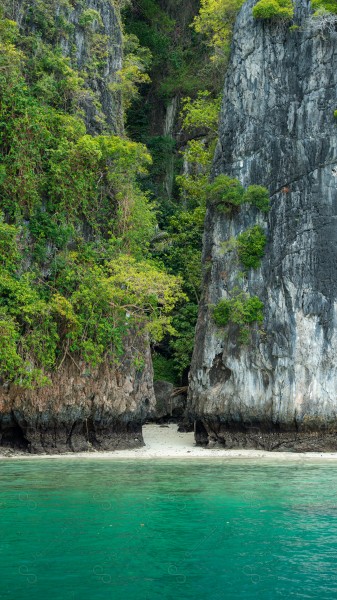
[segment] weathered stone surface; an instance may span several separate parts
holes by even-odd
[[[111,366],[106,362],[97,370],[90,372],[81,364],[76,365],[72,362],[64,363],[62,370],[54,374],[51,385],[39,390],[23,390],[15,387],[1,386],[0,391],[0,447],[10,447],[36,453],[55,453],[133,448],[144,445],[142,434],[142,423],[155,406],[155,399],[153,391],[153,375],[151,358],[148,344],[143,339],[143,348],[139,348],[146,362],[142,371],[136,370],[129,345],[120,367]]]
[[[214,207],[208,207],[204,246],[204,297],[200,309],[191,375],[188,410],[198,420],[196,438],[201,444],[216,438],[229,447],[246,446],[279,449],[337,450],[337,126],[333,113],[337,106],[337,33],[329,31],[316,32],[309,23],[310,7],[306,0],[296,0],[296,22],[301,28],[291,32],[287,26],[276,26],[271,23],[254,21],[251,13],[254,2],[249,0],[241,10],[235,27],[231,61],[225,85],[220,127],[220,139],[215,157],[214,174],[226,173],[238,178],[244,185],[259,184],[269,187],[272,207],[266,219],[255,209],[243,208],[232,218],[219,213]],[[256,326],[248,346],[239,345],[236,327],[216,328],[209,307],[228,295],[235,286],[260,297],[264,304],[264,322],[259,331]],[[259,269],[252,270],[242,279],[239,274],[242,268],[233,253],[224,253],[222,243],[257,222],[265,229],[268,239],[265,256]]]

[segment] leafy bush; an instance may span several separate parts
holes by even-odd
[[[253,8],[253,14],[254,18],[259,19],[277,21],[287,21],[292,19],[294,15],[294,6],[292,0],[259,0]]]
[[[4,311],[0,313],[0,354],[1,374],[4,379],[9,379],[14,380],[18,372],[22,368],[23,360],[17,351],[17,344],[19,340],[19,334],[17,326],[13,318]]]
[[[166,332],[173,332],[171,312],[177,302],[182,301],[185,297],[181,290],[181,280],[161,271],[148,261],[138,261],[127,255],[121,255],[110,262],[102,263],[102,256],[96,256],[97,262],[87,261],[89,257],[67,252],[55,264],[53,274],[53,286],[46,285],[33,274],[24,274],[20,277],[0,267],[0,327],[2,334],[0,349],[0,376],[10,378],[18,384],[25,387],[45,383],[50,372],[68,356],[80,359],[92,367],[99,365],[105,358],[118,362],[124,350],[125,335],[139,335],[146,332],[154,342],[160,340]]]
[[[46,383],[47,379],[44,375],[44,370],[48,370],[55,364],[57,347],[59,339],[55,322],[52,316],[52,309],[39,290],[37,285],[34,285],[33,277],[28,273],[19,277],[4,268],[0,268],[0,308],[3,336],[0,343],[0,376],[11,379],[23,387],[30,387],[35,384]]]
[[[266,243],[266,237],[263,230],[260,225],[255,225],[238,236],[237,241],[238,253],[241,263],[247,268],[259,268],[261,260],[263,256]]]
[[[315,12],[316,13],[323,10],[324,11],[328,13],[335,14],[337,14],[337,1],[335,0],[312,0],[311,2],[311,6],[312,8]]]
[[[173,358],[175,370],[176,373],[181,380],[185,373],[186,374],[190,365],[192,355],[194,346],[195,329],[198,313],[198,307],[197,303],[187,302],[172,319],[172,324],[176,331],[175,335],[172,339],[170,346],[173,351]]]
[[[213,98],[210,92],[206,90],[198,92],[197,98],[193,100],[189,97],[183,98],[183,107],[181,113],[183,120],[183,126],[186,131],[203,128],[213,131],[217,131],[221,98]]]
[[[129,108],[134,100],[138,98],[139,90],[139,85],[149,83],[151,80],[147,72],[150,66],[152,58],[151,52],[148,48],[140,46],[138,38],[134,34],[124,35],[124,59],[122,69],[117,73],[118,79],[117,83],[112,83],[109,87],[110,91],[116,91],[121,90],[125,111]]]
[[[174,333],[167,341],[166,354],[173,358],[176,378],[180,380],[185,376],[191,360],[193,348],[195,327],[197,318],[199,300],[201,292],[201,250],[205,208],[199,206],[193,210],[182,210],[171,217],[167,228],[166,235],[163,240],[159,239],[153,250],[157,258],[162,261],[169,273],[179,274],[183,282],[183,289],[189,297],[185,301],[178,303],[173,315],[172,322]]]
[[[225,327],[230,322],[231,310],[232,302],[228,299],[224,299],[219,301],[219,303],[213,308],[212,315],[214,322],[220,327]]]
[[[18,231],[16,227],[7,224],[4,220],[4,215],[0,210],[0,268],[3,268],[11,272],[15,271],[18,265],[20,258],[20,254],[17,245],[17,241]]]
[[[220,327],[224,327],[231,323],[237,325],[239,328],[238,342],[242,343],[247,343],[249,339],[249,326],[255,323],[263,323],[263,310],[264,306],[261,300],[256,296],[250,296],[235,288],[231,298],[220,300],[218,304],[212,309],[212,316],[215,323]]]
[[[260,210],[262,212],[267,214],[270,209],[270,202],[269,191],[265,187],[258,185],[252,185],[247,188],[244,194],[243,201],[245,203],[251,204]]]
[[[227,213],[232,211],[234,207],[238,207],[243,203],[244,189],[239,181],[226,175],[219,175],[214,179],[213,183],[209,184],[207,191],[209,200],[214,204],[220,212],[225,212]]]
[[[97,24],[98,26],[102,26],[103,22],[102,23],[102,18],[99,12],[93,9],[85,9],[80,16],[79,21],[79,25],[85,29],[92,26],[93,25]]]
[[[212,315],[216,324],[220,326],[225,326],[230,322],[240,325],[250,324],[255,322],[262,323],[263,321],[263,302],[256,296],[250,296],[242,292],[236,292],[232,298],[222,300],[214,307]]]
[[[233,25],[238,12],[243,3],[243,0],[201,0],[201,5],[200,10],[194,21],[194,27],[196,31],[205,35],[207,41],[213,52],[211,59],[214,64],[219,68],[224,68],[229,52]]]

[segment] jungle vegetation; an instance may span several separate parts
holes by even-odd
[[[123,119],[112,126],[105,118],[100,101],[89,82],[102,79],[109,50],[99,11],[88,9],[82,0],[35,0],[27,5],[24,20],[14,21],[11,1],[3,0],[0,17],[0,378],[24,387],[47,385],[51,374],[67,360],[84,361],[89,372],[105,360],[118,365],[127,336],[149,334],[158,376],[183,384],[190,364],[201,284],[201,250],[206,201],[213,202],[219,211],[226,212],[245,201],[266,212],[270,204],[266,191],[255,185],[245,190],[224,175],[210,183],[211,164],[216,141],[222,84],[230,49],[232,27],[243,0],[114,0],[122,14],[124,60],[115,82],[109,87],[113,98],[123,104]],[[218,308],[214,315],[219,323],[261,321],[261,306],[256,299],[247,299],[238,293]],[[262,256],[266,238],[259,228],[252,229],[237,241],[242,264],[257,267]],[[77,50],[71,44],[74,23],[66,16],[75,7],[80,14],[79,24],[88,41],[87,61],[79,67],[73,57]],[[253,16],[268,19],[271,0],[259,0]],[[335,0],[316,1],[313,9],[335,12]],[[92,105],[96,120],[95,131],[89,128],[84,108]],[[273,0],[282,10],[290,18],[292,2]],[[141,369],[142,357],[135,355],[135,362]]]

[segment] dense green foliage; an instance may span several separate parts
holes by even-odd
[[[218,211],[223,212],[230,215],[243,204],[250,204],[254,206],[264,213],[269,212],[270,203],[268,190],[262,186],[256,185],[249,186],[246,190],[238,180],[225,175],[219,175],[214,179],[212,183],[208,185],[206,190],[207,196],[210,202],[215,205]]]
[[[165,356],[171,357],[177,378],[180,379],[188,370],[193,349],[194,333],[201,290],[201,245],[205,211],[204,207],[198,207],[193,210],[181,210],[171,217],[167,227],[166,236],[154,243],[153,252],[156,258],[162,262],[168,272],[176,275],[180,275],[183,281],[183,289],[187,295],[187,299],[179,303],[174,314],[172,323],[175,330],[175,335],[168,339],[161,349]]]
[[[142,47],[148,48],[152,55],[152,64],[150,74],[152,82],[151,94],[161,98],[164,102],[176,94],[191,94],[200,89],[200,69],[204,78],[209,81],[210,74],[207,68],[207,62],[208,50],[200,45],[200,38],[190,26],[191,21],[198,10],[198,3],[194,0],[175,0],[174,2],[158,0],[140,0],[136,3],[131,3],[124,13],[124,17],[127,33],[137,37]]]
[[[132,138],[147,145],[153,157],[153,164],[145,184],[152,197],[158,202],[160,212],[159,217],[159,225],[165,229],[168,218],[177,211],[179,199],[179,190],[175,183],[175,176],[181,174],[182,168],[181,143],[183,146],[192,134],[185,129],[183,137],[178,144],[176,134],[179,129],[179,112],[181,100],[186,96],[191,102],[196,98],[199,92],[211,94],[212,98],[218,93],[222,84],[223,72],[219,74],[210,68],[209,57],[210,53],[206,40],[191,27],[192,21],[198,10],[198,0],[176,0],[172,2],[168,0],[141,0],[136,3],[131,3],[123,15],[127,34],[139,39],[140,47],[148,49],[152,57],[149,73],[151,84],[141,86],[139,98],[134,101],[127,114],[127,130]],[[172,119],[168,125],[164,125],[167,109],[172,111]]]
[[[244,188],[238,180],[225,175],[218,175],[208,187],[208,197],[211,203],[215,205],[220,212],[231,213],[235,207],[239,207],[244,201]]]
[[[174,366],[177,382],[186,376],[193,348],[194,331],[201,288],[201,249],[206,200],[205,190],[208,180],[213,153],[217,127],[219,107],[218,93],[222,84],[216,69],[210,68],[210,51],[206,37],[195,31],[191,26],[199,7],[197,0],[172,2],[159,0],[142,0],[130,4],[124,14],[125,27],[128,35],[137,36],[142,47],[147,47],[153,56],[149,73],[151,80],[150,85],[143,85],[140,90],[140,97],[134,101],[128,113],[127,128],[133,138],[145,143],[152,155],[153,163],[149,170],[149,175],[143,179],[142,186],[156,205],[158,222],[160,229],[153,238],[151,252],[157,262],[171,274],[180,275],[183,280],[183,289],[189,298],[177,306],[173,320],[176,333],[165,338],[155,349],[156,363],[161,360],[167,361],[169,370]],[[167,107],[172,111],[172,129],[162,131]],[[181,142],[176,134],[180,126],[182,133]]]
[[[287,21],[292,19],[294,15],[294,6],[292,0],[259,0],[253,8],[253,14],[254,18],[259,19],[277,21]]]
[[[148,48],[140,46],[139,40],[134,34],[124,35],[123,43],[124,57],[122,69],[118,72],[119,80],[114,84],[110,84],[110,91],[121,89],[124,108],[126,111],[139,97],[139,85],[150,83],[150,78],[147,71],[150,67],[152,58],[151,52]]]
[[[176,382],[176,377],[177,377],[172,358],[167,358],[161,354],[153,353],[152,359],[153,361],[154,381],[167,381],[173,384]]]
[[[153,156],[153,164],[143,184],[150,195],[158,204],[158,222],[161,229],[153,239],[152,254],[171,274],[179,274],[183,280],[183,288],[189,300],[178,305],[174,319],[176,335],[168,337],[156,348],[157,355],[174,364],[179,379],[185,375],[189,366],[193,347],[194,331],[201,290],[201,250],[204,215],[207,201],[219,193],[221,198],[215,201],[219,210],[230,211],[237,201],[237,206],[244,202],[252,203],[265,212],[269,207],[269,196],[266,189],[253,185],[247,191],[236,181],[224,191],[224,180],[219,178],[209,185],[210,173],[217,137],[219,111],[223,77],[229,52],[232,28],[236,15],[242,4],[242,0],[202,0],[200,8],[197,2],[172,2],[157,0],[143,0],[131,5],[125,15],[126,30],[139,38],[141,45],[148,47],[152,55],[151,84],[142,88],[139,100],[134,103],[128,114],[127,126],[133,137],[146,144]],[[166,106],[173,111],[180,105],[180,120],[175,117],[174,130],[162,135]]]
[[[270,197],[268,189],[262,186],[258,185],[250,185],[246,190],[243,197],[243,202],[249,204],[250,204],[258,209],[263,213],[268,213],[270,208]]]
[[[318,15],[323,13],[325,12],[335,14],[337,14],[337,1],[335,0],[312,0],[311,3],[312,8],[315,12],[314,14]]]
[[[194,99],[187,97],[182,102],[181,118],[183,131],[196,135],[187,141],[183,152],[185,172],[176,177],[177,189],[177,202],[173,215],[168,217],[164,223],[167,237],[162,243],[155,244],[154,251],[159,256],[170,273],[182,275],[183,288],[188,297],[187,302],[180,304],[173,319],[176,335],[168,340],[168,348],[179,380],[185,377],[189,367],[193,349],[195,327],[201,291],[201,249],[209,179],[215,144],[218,123],[219,99],[213,97],[209,91],[199,91]],[[203,134],[201,140],[199,131]]]
[[[243,3],[243,0],[201,0],[201,7],[199,12],[194,21],[194,26],[197,32],[204,33],[213,52],[211,58],[213,62],[219,68],[224,69],[229,54],[232,29],[236,16]]]

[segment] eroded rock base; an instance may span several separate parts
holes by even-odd
[[[197,445],[210,447],[220,446],[227,449],[254,449],[278,452],[337,452],[337,427],[328,431],[321,430],[317,431],[305,430],[286,430],[282,431],[278,428],[272,429],[263,427],[241,427],[220,423],[215,420],[197,420],[195,423],[195,438]]]
[[[10,449],[16,452],[22,452],[34,454],[58,454],[73,452],[108,451],[130,449],[144,446],[142,431],[142,425],[140,421],[125,422],[111,418],[102,422],[91,419],[69,421],[53,420],[48,419],[47,415],[41,414],[39,418],[35,423],[26,421],[24,417],[17,413],[11,413],[0,416],[0,454],[5,453]]]

